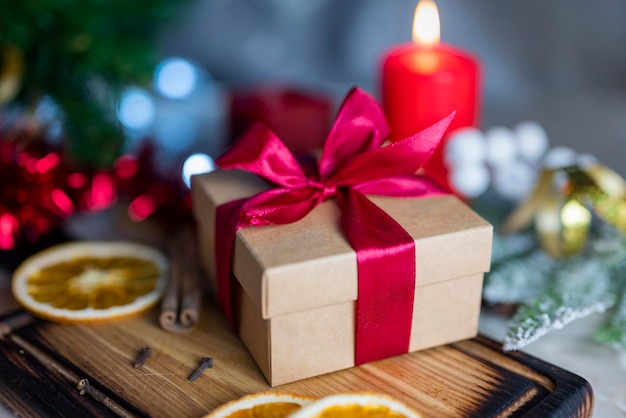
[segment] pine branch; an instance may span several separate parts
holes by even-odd
[[[597,312],[603,312],[616,304],[616,296],[614,283],[610,268],[596,258],[589,259],[580,257],[572,260],[559,263],[559,267],[554,269],[551,288],[546,294],[539,297],[530,303],[521,306],[511,320],[509,326],[509,331],[504,341],[504,350],[517,350],[534,341],[554,330],[560,329],[571,322]]]
[[[603,312],[614,304],[614,298],[610,295],[605,295],[604,299],[587,304],[581,304],[580,301],[567,300],[556,295],[546,295],[536,300],[533,304],[520,307],[512,319],[509,327],[509,331],[503,343],[503,349],[507,351],[520,349],[550,332],[562,328],[567,324],[573,321],[597,312]]]
[[[492,271],[485,276],[485,284],[483,290],[483,298],[490,303],[521,303],[535,298],[547,292],[551,273],[557,263],[540,250],[535,250],[522,256],[516,255],[492,266]]]
[[[594,341],[610,346],[616,349],[626,350],[626,294],[622,294],[620,302],[616,310],[612,314],[609,320],[598,330],[594,336]]]
[[[537,247],[537,242],[533,233],[531,232],[524,232],[514,234],[506,235],[494,233],[493,239],[492,262],[495,265],[506,262],[507,260],[522,256],[529,253]]]

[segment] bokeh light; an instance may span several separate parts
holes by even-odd
[[[191,187],[191,176],[195,174],[199,174],[213,171],[216,167],[213,159],[209,155],[201,153],[197,153],[189,156],[184,162],[182,168],[182,177],[187,187]]]
[[[127,89],[122,95],[118,109],[118,120],[127,128],[133,130],[140,130],[148,128],[154,120],[155,114],[155,104],[153,99],[148,92],[139,88],[133,87]]]
[[[157,91],[164,96],[171,99],[182,99],[189,96],[194,90],[198,84],[199,72],[195,65],[188,61],[181,58],[168,58],[160,63],[157,68],[155,74],[155,86]]]
[[[182,107],[180,111],[163,112],[163,116],[156,119],[153,128],[155,139],[161,148],[167,153],[174,153],[189,152],[190,148],[199,136],[199,132],[198,121],[190,114],[184,112]]]

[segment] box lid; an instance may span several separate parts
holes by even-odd
[[[266,318],[357,299],[357,269],[356,254],[345,238],[340,225],[340,210],[335,201],[331,200],[323,203],[301,220],[292,224],[244,228],[238,232],[233,249],[233,271],[239,282]],[[456,197],[450,195],[432,198],[410,199],[370,196],[371,200],[393,217],[416,240],[416,287],[488,271],[491,260],[492,226]],[[216,207],[231,200],[250,196],[267,188],[264,182],[252,174],[238,171],[218,171],[193,177],[192,187],[194,212],[204,231],[212,234]]]

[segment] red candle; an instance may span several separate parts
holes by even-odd
[[[391,130],[391,141],[399,140],[412,135],[429,126],[456,110],[456,115],[449,128],[448,133],[461,127],[476,126],[479,114],[479,66],[477,60],[470,55],[451,46],[439,43],[439,18],[436,4],[431,0],[421,0],[416,7],[413,28],[413,43],[401,45],[388,52],[383,62],[382,81],[382,101]],[[443,186],[451,190],[447,177],[447,171],[443,159],[445,138],[425,168],[427,173]]]

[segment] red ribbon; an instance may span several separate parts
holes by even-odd
[[[255,125],[227,152],[217,162],[221,168],[246,170],[268,180],[274,187],[249,198],[230,202],[218,207],[216,219],[216,252],[219,300],[228,319],[233,324],[230,290],[232,244],[237,231],[248,226],[272,225],[296,222],[325,200],[336,198],[342,211],[341,224],[349,242],[356,252],[358,267],[358,299],[356,303],[356,347],[355,364],[360,364],[408,352],[415,286],[415,241],[395,220],[367,198],[365,194],[399,197],[430,197],[446,193],[425,177],[414,175],[426,162],[438,145],[454,114],[409,138],[381,147],[389,132],[383,111],[375,100],[362,90],[354,88],[345,99],[325,144],[316,172],[308,176],[285,145],[268,129],[259,124]]]

